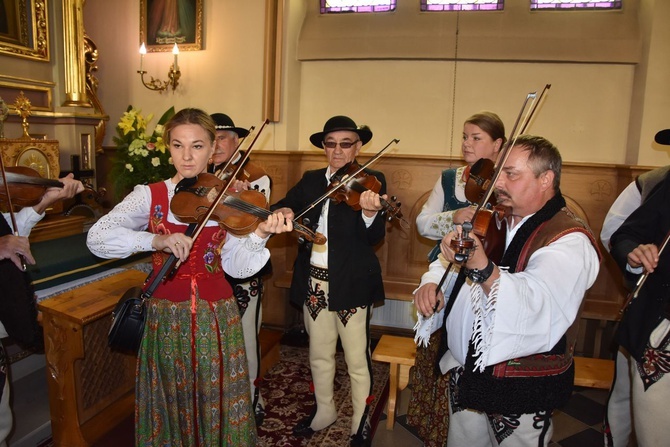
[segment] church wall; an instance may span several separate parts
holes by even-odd
[[[510,3],[508,13],[484,13],[485,23],[474,22],[475,14],[461,14],[459,26],[462,31],[458,62],[453,62],[454,15],[444,14],[435,27],[442,36],[436,40],[431,54],[423,54],[423,47],[415,45],[418,57],[404,54],[392,56],[373,34],[375,25],[361,26],[358,46],[375,55],[350,54],[341,49],[355,46],[323,24],[322,42],[314,42],[314,4],[295,0],[284,2],[282,90],[280,121],[267,127],[256,148],[277,151],[309,149],[308,135],[319,129],[330,115],[343,113],[371,126],[376,136],[367,152],[376,152],[394,137],[402,140],[393,153],[425,155],[458,155],[462,120],[483,108],[498,112],[510,129],[527,93],[553,85],[529,131],[542,134],[558,145],[567,161],[660,165],[667,163],[668,153],[650,144],[656,131],[669,125],[660,118],[668,108],[663,81],[670,73],[670,58],[661,56],[667,52],[668,32],[660,25],[670,15],[669,6],[654,0],[628,1],[624,13],[595,13],[592,25],[575,13],[531,13]],[[262,119],[262,99],[265,2],[204,1],[204,50],[180,54],[182,77],[175,93],[159,94],[143,88],[136,72],[139,66],[137,2],[122,0],[114,3],[89,1],[86,5],[86,29],[100,49],[99,95],[110,117],[110,131],[105,141],[111,146],[111,131],[128,104],[159,114],[173,104],[177,108],[192,106],[229,113],[239,126],[259,125]],[[152,75],[165,79],[172,55],[150,52],[145,58],[145,69]],[[403,28],[388,38],[412,40]],[[403,14],[408,15],[405,2],[398,2]],[[318,56],[319,46],[333,49]],[[568,16],[574,17],[574,27],[566,26]],[[418,28],[421,35],[437,32]],[[349,30],[346,23],[334,29]],[[326,23],[319,17],[316,25]]]

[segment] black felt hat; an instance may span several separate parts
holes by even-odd
[[[211,115],[211,117],[214,121],[216,130],[226,130],[235,132],[241,139],[245,137],[250,133],[247,129],[236,127],[232,119],[228,115],[221,113],[216,113]]]
[[[670,129],[666,129],[660,131],[656,133],[655,138],[656,143],[663,145],[670,145]]]
[[[349,131],[357,133],[363,145],[367,144],[371,139],[373,134],[369,127],[364,125],[358,126],[356,124],[352,119],[346,116],[334,116],[328,120],[325,124],[322,132],[315,133],[310,136],[310,140],[313,145],[322,149],[322,144],[326,135],[329,133],[337,131]]]

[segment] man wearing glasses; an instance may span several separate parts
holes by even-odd
[[[350,378],[353,411],[350,446],[370,445],[370,428],[367,416],[372,387],[369,323],[373,303],[385,299],[380,266],[373,247],[385,238],[385,219],[377,212],[382,209],[380,195],[370,190],[361,191],[358,203],[361,209],[355,210],[346,203],[328,199],[315,203],[330,188],[333,175],[354,161],[363,146],[371,140],[373,132],[366,126],[358,126],[350,117],[334,116],[326,122],[322,131],[311,135],[310,140],[313,145],[324,149],[328,164],[325,168],[305,172],[301,180],[287,192],[286,197],[270,207],[274,211],[280,209],[287,218],[294,218],[294,213],[310,208],[303,216],[303,222],[325,236],[328,241],[323,245],[301,243],[295,263],[290,293],[291,302],[303,310],[305,327],[309,337],[309,357],[316,405],[312,412],[294,428],[294,435],[306,437],[333,424],[338,416],[334,401],[334,378],[336,370],[335,354],[338,337],[341,341]],[[366,169],[366,174],[376,176],[381,183],[380,194],[385,194],[386,182],[382,173]]]

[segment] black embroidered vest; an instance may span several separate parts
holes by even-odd
[[[459,381],[457,399],[460,405],[490,414],[519,414],[549,411],[566,403],[572,394],[574,375],[573,352],[577,334],[580,310],[575,321],[561,339],[550,351],[521,358],[513,359],[486,368],[483,372],[475,371],[474,349],[471,342],[463,373]],[[587,225],[566,208],[564,198],[559,193],[521,227],[508,247],[500,264],[509,267],[510,272],[519,272],[524,270],[531,255],[537,250],[548,245],[566,234],[578,231],[587,235],[597,251],[597,244],[593,235]]]

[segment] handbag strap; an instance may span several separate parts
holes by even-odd
[[[166,275],[171,272],[178,259],[174,254],[170,254],[170,255],[158,273],[153,279],[150,283],[146,290],[142,293],[142,299],[145,300],[151,297],[155,290]],[[185,231],[185,235],[191,236],[198,225],[192,222]],[[152,271],[147,278],[148,281],[151,277]]]

